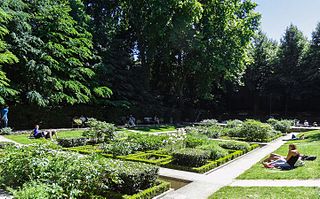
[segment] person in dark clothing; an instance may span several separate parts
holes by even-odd
[[[54,134],[57,138],[57,134],[56,131],[52,130],[53,131],[40,131],[39,129],[39,125],[36,125],[35,128],[32,133],[34,138],[43,138],[41,137],[48,139],[49,137],[52,141],[53,137]]]
[[[9,106],[5,106],[1,111],[1,127],[4,128],[8,127],[8,120]]]
[[[266,159],[263,163],[263,165],[267,168],[272,168],[274,167],[282,169],[290,169],[294,168],[295,163],[296,163],[300,156],[300,154],[297,149],[296,145],[292,144],[289,145],[289,150],[287,156],[285,157],[275,154],[271,154],[269,158]]]

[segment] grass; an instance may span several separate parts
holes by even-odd
[[[153,126],[137,127],[133,128],[133,130],[135,130],[145,132],[159,132],[174,131],[176,130],[176,127],[175,126],[167,125],[161,125],[159,126]]]
[[[211,199],[281,199],[293,199],[298,198],[319,199],[320,197],[320,188],[308,187],[224,187],[217,192],[208,198]]]
[[[14,141],[21,144],[27,144],[42,143],[46,143],[51,141],[43,138],[35,139],[31,139],[29,138],[29,134],[12,134],[14,135],[9,135],[3,136]],[[58,138],[71,138],[82,137],[83,130],[71,130],[67,131],[58,131]],[[55,136],[52,137],[55,139]]]
[[[277,169],[269,169],[263,168],[261,163],[257,163],[243,174],[238,177],[238,179],[319,179],[320,177],[320,131],[312,131],[305,133],[306,139],[304,140],[289,141],[284,145],[274,152],[286,156],[288,149],[288,145],[292,143],[297,145],[298,149],[301,154],[312,155],[316,155],[318,158],[314,161],[305,161],[305,165],[301,167],[296,168],[292,170],[284,171]]]

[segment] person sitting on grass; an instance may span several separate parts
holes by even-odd
[[[35,125],[35,128],[32,133],[34,138],[43,138],[41,137],[48,139],[49,137],[52,141],[53,140],[53,136],[54,134],[57,139],[57,134],[55,130],[45,131],[40,131],[39,129],[39,125]]]
[[[292,144],[290,144],[288,153],[286,157],[281,156],[281,155],[271,153],[270,157],[263,161],[263,163],[264,167],[269,168],[279,168],[283,170],[286,170],[293,169],[295,164],[298,160],[300,156],[300,154],[297,149],[296,145]]]

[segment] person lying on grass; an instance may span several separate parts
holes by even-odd
[[[55,130],[41,131],[39,129],[39,125],[35,125],[35,128],[31,134],[33,134],[33,137],[36,138],[47,138],[45,139],[51,138],[49,139],[53,140],[53,136],[54,134],[57,139],[57,132]]]
[[[297,149],[296,145],[290,143],[288,153],[286,157],[284,157],[280,155],[272,153],[270,156],[270,157],[263,161],[263,163],[264,167],[269,168],[279,168],[283,170],[286,170],[293,169],[295,164],[298,160],[300,156],[300,154]]]

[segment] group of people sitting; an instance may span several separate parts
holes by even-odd
[[[39,129],[39,125],[35,125],[35,127],[33,131],[31,132],[30,137],[37,138],[35,139],[40,138],[50,139],[53,140],[53,136],[55,136],[57,139],[57,134],[56,130],[52,130],[40,131]]]

